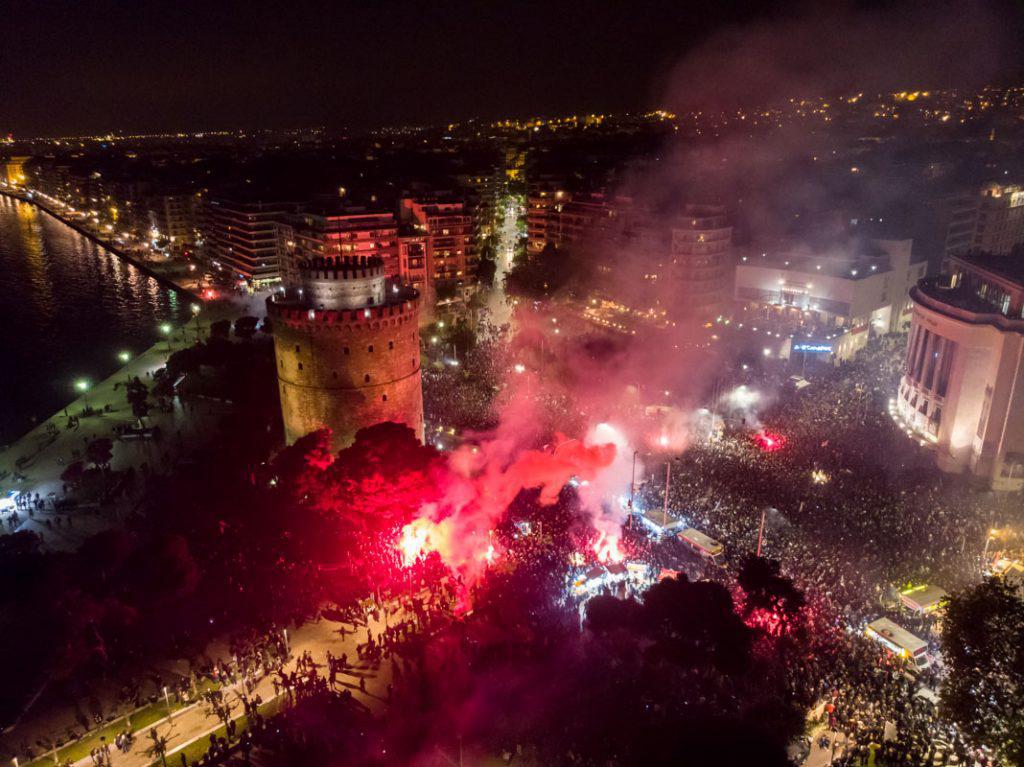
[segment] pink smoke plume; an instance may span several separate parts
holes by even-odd
[[[570,439],[557,434],[553,444],[538,448],[524,447],[524,439],[533,436],[528,402],[518,399],[508,406],[496,431],[479,439],[477,444],[460,447],[449,456],[449,477],[440,502],[423,505],[417,519],[404,527],[398,546],[406,565],[433,551],[471,586],[501,554],[491,534],[518,494],[525,489],[540,489],[539,503],[553,505],[563,487],[571,480],[576,480],[581,501],[600,537],[612,548],[621,533],[622,514],[608,511],[608,498],[623,491],[623,481],[628,487],[631,456],[625,437],[608,424],[598,424],[582,439]]]

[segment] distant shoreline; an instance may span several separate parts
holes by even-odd
[[[76,223],[67,219],[47,205],[32,197],[28,197],[8,191],[0,191],[1,195],[20,202],[35,206],[49,215],[133,266],[159,282],[163,285],[189,296],[193,299],[199,301],[203,300],[200,295],[185,287],[175,282],[171,279],[152,270],[149,266]]]

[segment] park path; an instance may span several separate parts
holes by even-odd
[[[339,673],[337,688],[347,687],[352,692],[354,699],[374,712],[380,711],[386,704],[386,689],[391,680],[391,665],[385,661],[376,666],[358,659],[356,645],[367,640],[367,627],[379,638],[385,627],[385,616],[381,613],[379,621],[369,617],[366,626],[353,627],[351,623],[341,623],[326,619],[307,623],[289,632],[289,646],[295,659],[308,650],[316,663],[326,672],[326,655],[329,650],[335,657],[345,653],[350,657],[348,673]],[[197,740],[208,741],[208,736],[222,725],[215,716],[207,715],[205,705],[198,704],[174,714],[173,719],[160,721],[156,726],[159,735],[167,739],[167,761],[170,766],[180,764],[179,751]],[[152,743],[147,730],[137,733],[131,749],[127,754],[111,748],[111,767],[147,767],[160,761],[148,751]],[[273,675],[268,675],[257,684],[250,697],[260,694],[266,704],[274,698]],[[232,687],[225,689],[227,699],[237,705],[232,713],[237,720],[244,717],[242,702]],[[94,767],[91,758],[87,756],[75,763],[75,767]],[[387,618],[392,625],[402,617],[393,614]],[[359,688],[360,677],[365,679],[365,692]],[[344,638],[338,631],[345,628]]]

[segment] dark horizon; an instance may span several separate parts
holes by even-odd
[[[628,4],[581,2],[555,6],[531,0],[509,4],[341,3],[314,2],[285,4],[271,0],[166,3],[158,0],[133,4],[130,13],[113,0],[50,4],[47,14],[29,4],[6,11],[3,61],[6,91],[0,104],[0,133],[31,137],[324,126],[336,130],[545,115],[634,111],[677,106],[679,98],[712,99],[720,90],[746,97],[739,82],[714,83],[721,62],[721,78],[750,80],[759,94],[766,70],[799,88],[842,85],[833,77],[819,78],[807,56],[788,49],[810,28],[822,45],[854,25],[861,38],[851,37],[847,47],[861,49],[861,40],[883,29],[910,38],[915,25],[941,30],[952,14],[922,13],[923,5],[889,2],[842,3],[804,15],[761,0],[690,4],[653,0]],[[1022,16],[1010,2],[994,1],[958,6],[956,68],[908,67],[904,75],[933,80],[926,86],[949,84],[950,71],[966,70],[966,79],[992,77],[1011,83],[1020,75],[1019,55],[994,36],[1012,38]],[[982,65],[960,67],[960,58],[991,48]],[[755,60],[731,67],[736,51],[756,51]],[[889,85],[868,70],[867,84]],[[976,24],[958,24],[965,7]],[[904,58],[921,59],[910,45]]]

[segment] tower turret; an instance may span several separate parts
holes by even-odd
[[[374,257],[312,259],[299,265],[300,285],[275,294],[267,300],[268,315],[272,320],[282,414],[288,443],[325,426],[333,430],[335,450],[349,445],[359,429],[386,421],[402,422],[413,428],[419,438],[423,439],[423,415],[418,324],[420,301],[417,291],[388,284],[382,259]]]

